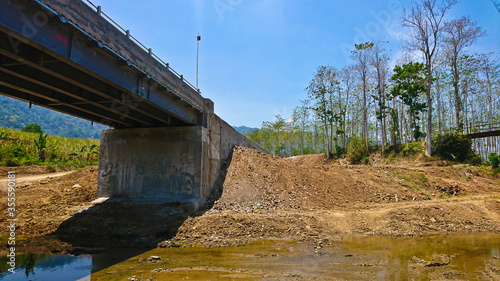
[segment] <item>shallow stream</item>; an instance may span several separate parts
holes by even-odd
[[[500,280],[500,235],[487,233],[459,233],[455,234],[404,238],[372,237],[345,238],[341,241],[312,243],[302,243],[294,241],[262,241],[239,247],[235,246],[219,248],[157,248],[149,251],[138,249],[116,249],[92,255],[83,254],[78,256],[56,255],[18,254],[16,258],[17,262],[16,273],[7,272],[6,257],[0,258],[1,267],[0,280],[235,280],[308,280],[316,278],[320,280],[440,280],[444,279],[465,280]]]

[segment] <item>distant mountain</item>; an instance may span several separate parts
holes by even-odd
[[[53,135],[75,138],[86,138],[99,139],[102,130],[109,127],[98,124],[91,125],[90,121],[85,120],[58,112],[34,105],[30,110],[28,103],[0,95],[0,127],[17,129],[21,129],[29,124],[35,123],[39,124],[44,132]]]
[[[259,128],[252,128],[244,126],[233,126],[233,128],[241,134],[245,135],[247,133],[254,130],[256,130]]]
[[[0,95],[0,127],[17,129],[21,129],[27,125],[34,123],[39,124],[44,132],[53,135],[75,138],[86,138],[99,139],[102,130],[109,127],[94,123],[93,127],[89,121],[61,113],[35,105],[30,109],[28,103]],[[253,128],[245,126],[233,126],[234,129],[243,135],[259,128]]]

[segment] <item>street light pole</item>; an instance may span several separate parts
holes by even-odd
[[[196,65],[196,87],[199,92],[198,81],[198,64],[199,48],[199,43],[201,39],[201,37],[198,32],[197,41],[197,48]]]

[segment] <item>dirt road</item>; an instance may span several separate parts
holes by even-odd
[[[59,172],[43,174],[36,175],[22,176],[16,176],[15,181],[16,181],[16,185],[24,185],[31,182],[49,180],[63,176],[75,172],[73,171],[65,171],[63,172]],[[5,178],[4,179],[0,179],[0,187],[3,191],[7,186],[8,180],[9,179]]]

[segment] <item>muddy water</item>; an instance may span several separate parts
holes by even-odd
[[[135,280],[186,280],[372,280],[440,280],[444,279],[463,280],[500,280],[500,234],[459,234],[406,238],[369,237],[355,238],[347,238],[338,242],[325,242],[315,244],[286,241],[263,241],[240,247],[208,248],[199,247],[191,248],[166,248],[131,254],[125,253],[132,257],[125,260],[116,258],[123,250],[97,254],[92,256],[86,255],[61,259],[61,256],[44,257],[34,262],[28,278],[26,278],[26,266],[19,268],[16,274],[1,273],[0,280]],[[48,263],[53,274],[58,274],[51,278],[46,276]],[[60,279],[61,273],[72,274],[72,279]]]

